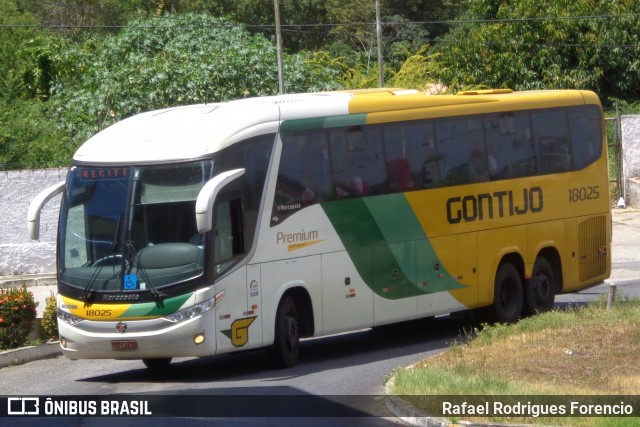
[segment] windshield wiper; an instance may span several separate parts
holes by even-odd
[[[148,274],[146,269],[140,260],[140,256],[136,261],[136,265],[137,271],[148,286],[153,299],[158,307],[159,308],[164,308],[164,300],[167,296],[166,294],[159,292],[155,286],[152,282],[150,277]],[[134,259],[137,254],[134,243],[133,241],[127,241],[125,244],[127,251],[131,258],[129,264],[127,275],[131,272],[134,263]]]
[[[97,278],[103,267],[104,266],[100,265],[93,272],[91,276],[80,297],[83,302],[89,302],[93,295],[93,291],[91,290]]]
[[[94,295],[93,287],[99,276],[105,264],[99,264],[94,270],[87,284],[84,288],[80,298],[84,302],[90,302]],[[117,252],[118,242],[114,240],[110,245],[110,250],[112,254],[113,259],[115,260],[117,256]],[[111,280],[116,278],[121,272],[115,272],[114,275],[106,279],[104,283],[105,285]],[[114,267],[115,269],[115,262]]]

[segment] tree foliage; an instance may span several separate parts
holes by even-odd
[[[14,0],[19,10],[27,13],[35,17],[40,25],[50,28],[55,32],[77,41],[84,40],[88,35],[114,33],[131,18],[148,16],[154,10],[149,3],[146,8],[142,7],[147,2],[138,0],[61,0],[53,1],[31,0]]]
[[[259,34],[251,34],[243,28],[227,20],[202,14],[166,15],[145,20],[134,20],[116,35],[84,44],[81,49],[70,51],[66,63],[76,66],[59,80],[55,88],[60,121],[73,135],[78,144],[93,133],[118,120],[142,111],[177,105],[222,101],[251,96],[273,95],[278,92],[276,53],[274,44]],[[302,53],[287,56],[284,69],[287,91],[327,90],[340,88],[338,81],[340,66],[320,55]]]
[[[235,98],[273,94],[278,92],[273,0],[0,0],[0,143],[0,168],[19,168],[67,164],[76,146],[105,126],[137,112],[174,105],[220,101]],[[517,90],[544,88],[582,88],[595,90],[604,100],[618,97],[626,106],[640,101],[640,3],[627,0],[562,0],[554,2],[486,0],[382,0],[384,81],[390,86],[455,91],[467,87],[509,87]],[[287,92],[373,87],[379,84],[374,1],[368,0],[279,0],[283,30],[285,86]]]
[[[0,100],[0,169],[37,168],[58,166],[68,164],[73,151],[69,135],[63,130],[58,127],[58,123],[54,120],[48,104],[38,101],[17,99],[12,101]]]
[[[37,22],[34,18],[27,14],[20,13],[12,0],[0,0],[0,8],[3,12],[0,15],[0,25],[6,26],[6,30],[0,31],[0,72],[2,76],[0,80],[0,98],[7,99],[12,99],[18,97],[22,97],[25,90],[25,85],[23,79],[23,73],[32,67],[29,63],[29,58],[24,56],[22,51],[36,32],[22,26],[32,25]]]
[[[438,94],[446,91],[446,86],[435,77],[443,71],[438,62],[441,54],[437,53],[429,53],[425,47],[422,50],[411,56],[406,60],[402,67],[392,78],[388,84],[393,87],[401,87],[417,89],[423,91],[433,94]]]
[[[623,0],[582,0],[547,2],[528,0],[509,2],[494,0],[470,0],[469,8],[454,30],[446,36],[443,42],[435,46],[435,52],[441,53],[439,60],[443,68],[439,77],[453,87],[469,86],[510,87],[515,89],[568,88],[593,89],[605,98],[640,98],[640,3]]]
[[[70,152],[69,137],[57,127],[46,102],[50,95],[51,83],[57,76],[57,52],[63,50],[64,41],[41,29],[31,27],[38,22],[31,14],[21,12],[11,0],[0,0],[0,24],[4,26],[4,30],[0,31],[0,73],[3,77],[0,81],[0,168],[37,167],[56,166],[68,161]]]

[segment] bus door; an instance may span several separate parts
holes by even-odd
[[[218,332],[217,337],[217,353],[224,353],[238,349],[247,348],[249,336],[248,329],[252,322],[251,318],[247,314],[247,274],[246,267],[242,267],[219,281],[216,287],[217,293],[224,289],[224,297],[220,303],[216,306],[216,328]]]
[[[260,318],[262,314],[262,296],[263,288],[260,275],[261,271],[261,266],[257,264],[247,266],[247,294],[248,296],[246,316],[244,318],[246,323],[250,329],[248,340],[247,348],[258,348],[262,346],[263,340],[263,335],[262,331],[263,323]]]
[[[242,239],[241,231],[242,217],[240,198],[220,200],[215,208],[214,219],[214,245],[213,249],[216,275],[220,277],[216,282],[216,292],[224,291],[224,296],[222,300],[216,307],[217,353],[229,352],[238,349],[246,348],[249,340],[249,328],[255,319],[252,315],[248,314],[248,301],[247,266],[231,271],[237,260],[237,256],[243,252],[241,245]]]

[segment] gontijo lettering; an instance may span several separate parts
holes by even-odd
[[[449,198],[446,203],[447,215],[447,219],[450,224],[454,224],[462,222],[471,222],[479,220],[492,219],[497,216],[498,217],[521,215],[540,212],[543,210],[543,190],[539,187],[524,188],[521,195],[511,190],[491,193],[486,193]]]

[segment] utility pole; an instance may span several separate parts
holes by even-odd
[[[383,50],[382,41],[381,14],[381,0],[376,0],[376,25],[377,41],[378,63],[379,81],[380,87],[384,87],[383,62]]]
[[[282,42],[280,20],[280,11],[279,0],[274,0],[275,17],[276,25],[276,33],[277,55],[278,76],[279,90],[279,94],[284,94],[284,84],[283,69],[282,46]]]

